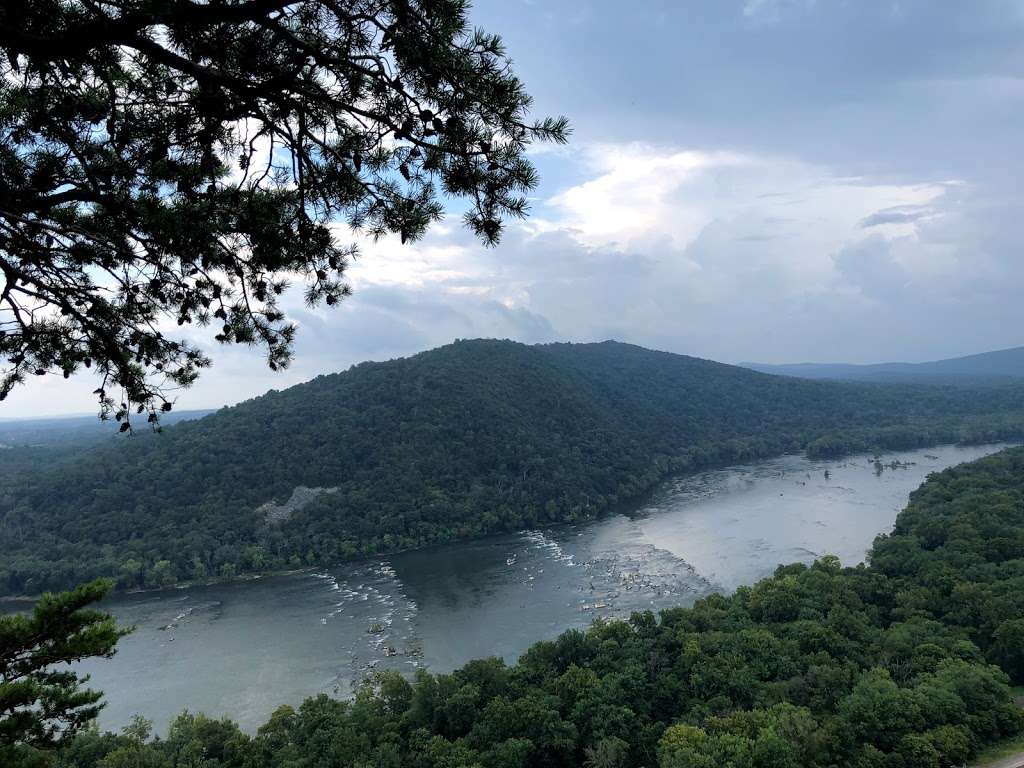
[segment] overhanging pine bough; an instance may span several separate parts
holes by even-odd
[[[291,280],[303,280],[307,302],[334,304],[350,292],[343,274],[356,249],[336,242],[328,225],[339,219],[374,237],[396,232],[404,242],[417,239],[441,215],[443,194],[467,200],[466,224],[486,245],[498,242],[503,220],[527,214],[526,194],[538,181],[524,151],[533,140],[565,141],[569,130],[564,118],[528,122],[530,98],[512,72],[500,38],[470,29],[462,0],[228,0],[200,3],[171,0],[8,0],[0,8],[0,254],[0,358],[5,359],[0,398],[33,374],[71,374],[84,366],[99,371],[101,415],[117,418],[128,430],[132,411],[157,421],[159,410],[169,410],[174,389],[191,384],[210,360],[193,344],[169,338],[167,326],[214,323],[220,342],[263,345],[272,369],[288,365],[295,331],[276,300]]]

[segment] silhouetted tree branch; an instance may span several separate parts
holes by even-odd
[[[290,281],[304,281],[307,302],[335,304],[350,292],[343,276],[356,248],[338,244],[330,225],[340,219],[374,238],[396,232],[404,242],[417,239],[442,213],[441,194],[467,200],[466,224],[486,245],[498,242],[503,220],[527,214],[526,194],[538,181],[524,151],[533,140],[565,141],[569,130],[564,118],[528,122],[530,98],[512,72],[500,38],[470,29],[463,0],[219,0],[203,3],[178,0],[12,0],[0,8],[0,217],[0,356],[8,361],[0,383],[0,399],[29,376],[97,369],[102,416],[114,416],[128,430],[132,412],[145,413],[151,423],[170,407],[173,389],[190,385],[210,360],[194,345],[170,338],[172,325],[217,324],[220,342],[262,345],[273,370],[288,365],[295,331],[276,301]]]

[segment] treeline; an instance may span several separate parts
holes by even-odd
[[[372,677],[352,701],[313,697],[296,709],[282,706],[252,738],[231,723],[188,714],[179,717],[165,739],[152,739],[140,724],[121,735],[85,732],[59,756],[58,768],[185,768],[318,768],[322,766],[534,768],[719,768],[940,768],[963,765],[983,745],[1020,732],[1024,719],[1007,684],[1024,680],[1024,448],[1011,450],[934,475],[915,494],[890,535],[877,538],[867,565],[844,569],[834,558],[780,567],[774,576],[727,596],[715,595],[686,608],[634,614],[628,622],[597,622],[587,631],[569,631],[554,641],[535,644],[511,667],[496,659],[474,661],[449,675],[419,672],[411,682],[391,672]]]
[[[909,450],[947,443],[972,445],[1019,439],[1021,435],[1020,428],[1020,415],[1013,413],[977,417],[966,419],[937,418],[932,424],[913,424],[872,428],[852,428],[842,431],[825,434],[809,442],[806,447],[806,455],[812,459],[833,459],[856,453]]]
[[[171,426],[164,432],[89,450],[56,466],[0,473],[0,593],[33,594],[102,577],[115,577],[120,588],[156,587],[241,573],[323,564],[505,530],[588,518],[648,490],[665,475],[804,450],[816,457],[874,448],[889,449],[954,441],[1024,438],[1024,385],[977,390],[928,386],[845,384],[770,376],[727,365],[615,343],[531,346],[499,341],[459,342],[403,360],[361,366],[227,408],[200,420]],[[299,486],[334,489],[282,522],[269,523],[260,505],[287,500]]]

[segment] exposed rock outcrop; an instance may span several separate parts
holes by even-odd
[[[293,513],[302,509],[319,496],[325,494],[338,492],[338,487],[323,488],[323,487],[312,488],[304,486],[297,486],[293,491],[289,499],[279,505],[269,501],[257,508],[257,512],[265,515],[269,524],[279,523],[287,521]]]

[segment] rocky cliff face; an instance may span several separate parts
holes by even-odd
[[[264,504],[257,508],[257,512],[265,515],[268,524],[280,523],[288,520],[294,512],[301,510],[319,496],[325,494],[338,492],[338,487],[318,487],[314,488],[303,486],[297,486],[293,491],[289,499],[280,505],[270,502]]]

